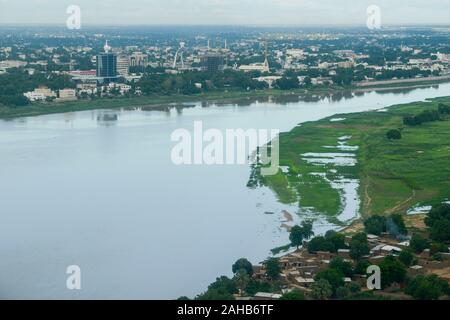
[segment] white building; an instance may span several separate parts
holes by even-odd
[[[248,65],[241,65],[239,68],[240,71],[248,72],[257,71],[264,73],[266,72],[270,72],[270,70],[268,62],[267,61],[264,63],[256,63]]]
[[[0,69],[18,68],[23,67],[27,65],[27,62],[15,60],[7,60],[3,61],[0,61]]]
[[[77,93],[75,89],[62,89],[60,90],[59,91],[59,98],[58,100],[62,101],[66,101],[77,100]]]
[[[272,88],[274,83],[278,80],[282,78],[281,76],[260,76],[262,77],[254,78],[254,80],[261,82],[266,82],[269,86],[269,88]]]
[[[23,95],[29,99],[31,101],[43,101],[47,99],[48,98],[56,98],[56,93],[50,89],[45,87],[39,87],[41,88],[37,88],[33,91],[24,93]]]

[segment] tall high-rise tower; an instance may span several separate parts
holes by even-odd
[[[103,82],[108,83],[114,81],[117,77],[117,56],[114,52],[110,52],[112,48],[109,45],[107,40],[104,49],[104,53],[100,53],[97,57],[97,77],[103,78]]]

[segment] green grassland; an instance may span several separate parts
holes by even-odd
[[[361,200],[361,214],[365,216],[375,214],[405,213],[410,208],[416,205],[426,205],[444,201],[450,197],[450,117],[444,117],[441,121],[424,123],[417,126],[404,126],[403,117],[409,115],[415,115],[425,110],[436,110],[439,102],[450,104],[450,97],[435,99],[429,101],[389,107],[385,113],[377,111],[339,115],[314,122],[305,123],[280,136],[280,166],[289,166],[289,171],[284,173],[280,170],[277,175],[262,177],[254,173],[250,186],[259,184],[269,186],[283,203],[298,204],[300,209],[311,207],[313,211],[332,218],[340,213],[343,206],[341,194],[338,189],[333,188],[330,182],[340,177],[359,179],[360,183],[359,193]],[[333,149],[344,136],[352,136],[347,141],[347,146],[359,146],[355,152],[357,161],[356,166],[339,166],[335,164],[318,165],[307,162],[301,155],[308,153],[348,153],[337,148]],[[400,129],[402,133],[402,140],[389,140],[385,134],[391,129]],[[331,118],[346,118],[338,122],[331,122]]]

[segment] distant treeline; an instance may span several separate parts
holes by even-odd
[[[442,119],[442,115],[450,115],[450,106],[446,105],[447,104],[440,103],[437,110],[426,110],[417,115],[413,116],[406,116],[403,118],[403,122],[405,125],[414,126],[421,125],[422,123],[438,121]]]

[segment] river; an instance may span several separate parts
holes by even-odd
[[[391,105],[450,95],[450,83],[420,89],[341,94],[324,97],[281,97],[219,103],[200,103],[187,107],[169,107],[151,111],[139,110],[100,110],[22,118],[6,121],[0,120],[0,299],[169,299],[184,295],[192,297],[201,292],[220,274],[230,275],[232,263],[240,257],[246,257],[255,264],[265,259],[272,248],[288,243],[288,234],[281,226],[286,218],[282,211],[287,210],[294,214],[294,223],[299,221],[295,208],[280,204],[269,190],[263,188],[253,190],[246,187],[250,172],[249,165],[205,166],[175,166],[170,157],[174,143],[170,140],[172,132],[179,128],[192,130],[194,121],[203,121],[204,128],[231,129],[277,129],[287,132],[301,122],[317,120],[335,114],[380,109]],[[81,269],[81,290],[68,290],[66,286],[66,267],[77,264]],[[332,226],[318,223],[314,226],[317,234],[327,230]]]

